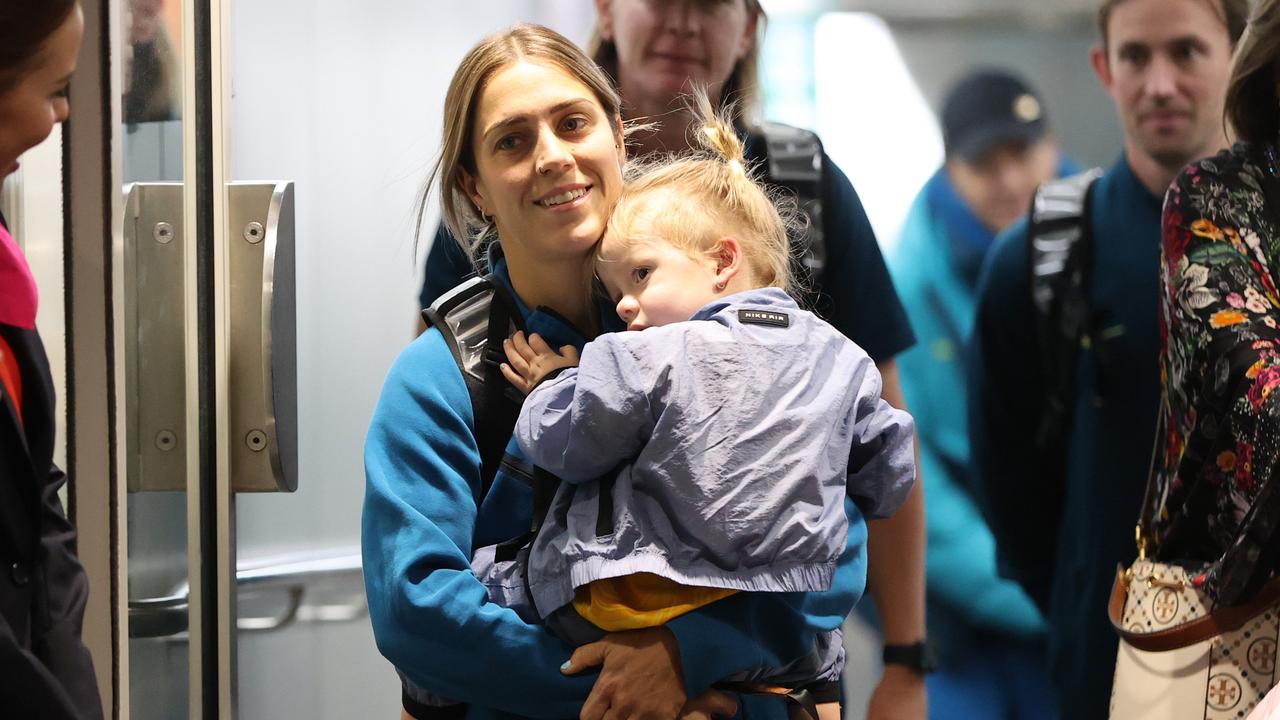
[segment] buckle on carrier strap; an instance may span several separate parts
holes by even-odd
[[[788,720],[818,720],[819,716],[816,705],[840,701],[841,690],[839,681],[824,681],[796,688],[776,687],[747,682],[731,682],[726,681],[713,684],[714,689],[741,694],[772,695],[782,697],[786,705]]]

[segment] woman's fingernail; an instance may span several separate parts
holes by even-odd
[[[568,660],[561,665],[560,670],[563,671],[568,671],[572,669],[572,661]]]

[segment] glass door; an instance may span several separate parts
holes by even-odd
[[[373,5],[302,0],[120,0],[125,75],[121,111],[125,198],[123,351],[126,369],[126,440],[130,454],[127,534],[130,614],[128,717],[397,717],[400,705],[399,679],[375,647],[365,605],[359,551],[364,435],[387,368],[416,331],[423,247],[414,243],[414,203],[438,145],[445,87],[459,58],[482,36],[520,21],[544,22],[584,41],[592,11],[589,0],[479,0],[465,5],[389,0]],[[432,237],[435,203],[423,236]]]
[[[203,431],[188,394],[199,365],[187,346],[190,300],[186,288],[195,260],[195,225],[184,221],[183,184],[192,168],[184,150],[184,98],[189,87],[189,11],[181,0],[124,0],[119,8],[118,38],[122,75],[119,79],[120,158],[125,208],[118,259],[122,302],[118,353],[124,357],[124,430],[117,433],[126,471],[125,528],[120,532],[127,549],[128,639],[124,659],[122,716],[140,720],[199,715],[202,699],[201,623],[190,623],[202,604],[192,593],[192,548],[198,559],[199,545],[190,543],[201,482],[199,455]]]

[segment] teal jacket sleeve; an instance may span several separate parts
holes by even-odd
[[[433,329],[411,344],[393,365],[374,414],[365,447],[366,487],[362,527],[362,547],[366,590],[375,639],[381,652],[416,685],[444,697],[531,717],[576,717],[590,689],[593,677],[566,677],[558,671],[572,651],[542,627],[526,624],[513,611],[490,602],[470,566],[480,480],[479,459],[467,389],[442,336]]]
[[[1040,613],[1018,583],[998,575],[995,541],[974,497],[966,410],[964,357],[962,351],[971,329],[975,309],[973,279],[962,272],[951,252],[948,237],[922,191],[911,209],[889,266],[919,343],[898,356],[902,389],[916,422],[922,474],[930,483],[925,497],[927,524],[926,578],[930,603],[940,603],[974,626],[997,629],[1021,636],[1031,636],[1044,629]]]

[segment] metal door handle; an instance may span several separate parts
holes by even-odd
[[[284,589],[288,596],[288,603],[280,613],[270,616],[237,618],[237,629],[248,632],[269,632],[283,629],[297,622],[318,623],[337,623],[354,621],[367,615],[368,609],[362,591],[352,603],[309,605],[305,603],[307,588],[319,581],[346,577],[358,584],[362,582],[361,555],[349,549],[346,553],[313,553],[290,555],[255,562],[237,571],[237,590],[261,593]],[[189,587],[185,582],[167,596],[129,601],[129,638],[182,638],[188,629]]]

